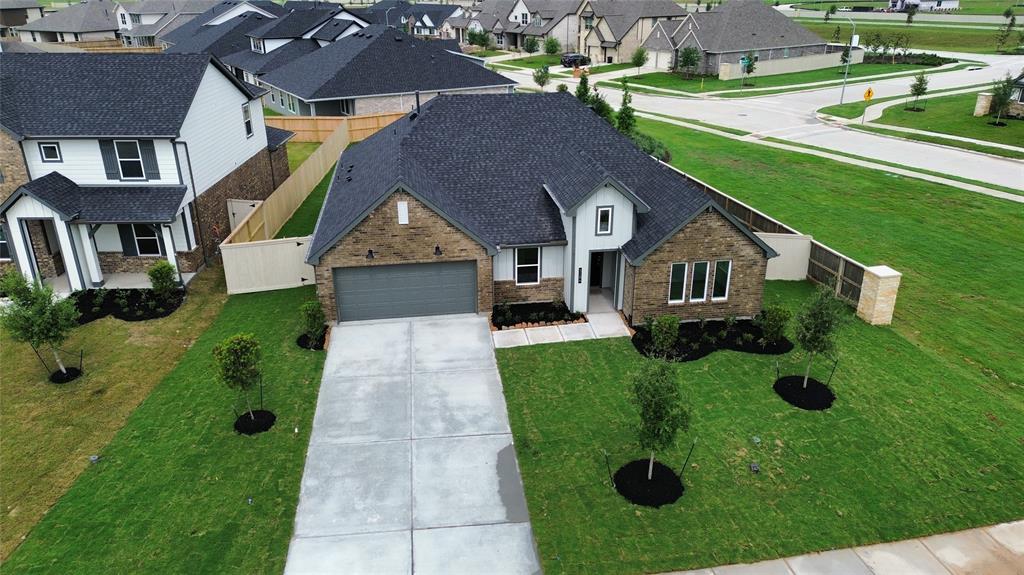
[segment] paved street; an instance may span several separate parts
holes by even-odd
[[[832,87],[809,91],[740,99],[666,97],[633,93],[633,105],[638,110],[694,119],[793,142],[827,148],[872,159],[898,163],[914,168],[943,173],[1024,191],[1024,162],[961,150],[856,131],[819,120],[815,111],[822,107],[839,103],[841,87]],[[935,90],[980,84],[1003,78],[1008,72],[1016,76],[1024,67],[1024,56],[1000,56],[973,54],[954,54],[962,58],[988,62],[989,66],[975,70],[964,70],[930,75],[929,90]],[[847,86],[845,101],[859,101],[868,86],[873,88],[876,99],[907,93],[912,77],[901,77],[862,82],[852,82]],[[602,87],[600,91],[616,109],[621,101],[621,91]],[[528,87],[535,87],[529,73],[501,72]],[[558,79],[547,87],[552,91],[560,81],[576,86],[572,79]]]
[[[486,317],[463,315],[346,323],[336,326],[331,336],[303,478],[292,543],[284,572],[291,575],[319,573],[426,574],[476,573],[525,574],[540,572]]]

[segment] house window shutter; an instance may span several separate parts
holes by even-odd
[[[140,140],[139,144],[146,180],[156,180],[160,179],[160,174],[157,161],[154,144],[153,140]]]
[[[113,140],[99,140],[102,159],[107,180],[119,180],[120,176]]]
[[[134,234],[130,224],[118,224],[118,230],[121,242],[123,254],[126,256],[137,256],[137,251]]]

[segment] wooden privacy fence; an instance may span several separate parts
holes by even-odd
[[[266,125],[294,132],[295,136],[292,141],[301,142],[323,142],[342,125],[346,125],[352,142],[364,139],[404,115],[404,113],[385,113],[372,115],[341,117],[315,116],[271,116],[265,117]]]

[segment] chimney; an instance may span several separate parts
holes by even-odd
[[[418,89],[415,93],[416,112],[418,116],[419,112],[420,114],[420,92]]]

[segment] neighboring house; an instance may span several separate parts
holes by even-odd
[[[924,12],[943,11],[941,12],[960,10],[959,0],[890,0],[889,5],[889,9],[897,11],[905,11],[911,6],[916,6],[919,11]]]
[[[510,93],[516,83],[485,68],[477,62],[447,50],[439,42],[414,38],[398,30],[379,25],[372,25],[298,58],[261,76],[260,83],[270,90],[269,101],[264,97],[264,104],[285,115],[320,116],[340,116],[409,111],[415,106],[443,93],[479,94],[484,93]]]
[[[21,26],[18,29],[21,40],[27,42],[77,42],[115,40],[118,27],[114,13],[118,5],[110,0],[87,0],[80,3],[72,4],[67,7]]]
[[[614,305],[634,324],[667,313],[685,320],[754,316],[761,308],[767,260],[777,254],[686,176],[646,154],[569,93],[439,97],[342,154],[308,249],[307,262],[314,267],[319,298],[330,321],[451,313],[490,313],[494,304],[562,300],[574,311],[586,312],[597,297]],[[529,129],[504,129],[521,125],[528,118]]]
[[[289,13],[289,9],[269,0],[247,0],[243,1],[225,0],[173,30],[157,36],[158,41],[167,46],[166,53],[205,53],[221,58],[250,47],[251,43],[247,34],[252,30],[264,25],[269,21]]]
[[[0,37],[4,38],[13,37],[18,37],[17,29],[28,23],[33,22],[43,17],[43,7],[35,0],[0,0]]]
[[[640,47],[660,20],[680,18],[687,14],[683,8],[671,0],[584,0],[576,11],[581,23],[579,30],[579,51],[590,57],[593,63],[628,63],[636,49]]]
[[[165,258],[181,273],[195,272],[215,253],[218,244],[229,232],[228,200],[263,200],[289,175],[285,143],[292,133],[265,127],[257,88],[240,82],[222,65],[209,55],[127,54],[0,54],[0,140],[7,197],[0,206],[0,214],[10,254],[26,278],[45,280],[60,289],[73,290],[102,286],[108,274],[146,271],[154,262]]]
[[[440,30],[443,23],[447,18],[460,16],[464,13],[462,7],[452,4],[410,3],[404,0],[383,0],[369,7],[352,10],[356,15],[370,23],[388,25],[398,28],[418,37],[431,38],[441,38]]]
[[[115,13],[123,46],[132,47],[160,46],[163,44],[157,41],[157,36],[170,32],[218,4],[221,0],[143,0],[133,3],[118,3]]]
[[[660,21],[646,38],[643,45],[649,52],[651,65],[664,69],[674,68],[679,51],[689,47],[695,47],[701,52],[701,61],[696,71],[702,74],[718,75],[722,63],[737,63],[750,52],[758,62],[826,54],[828,44],[815,34],[760,0],[731,0],[717,6],[709,12],[693,12],[680,19]]]
[[[531,0],[528,5],[524,0],[486,0],[469,9],[468,14],[449,18],[442,28],[442,36],[467,42],[468,32],[487,32],[494,38],[496,46],[503,49],[521,49],[526,38],[532,36],[538,38],[540,47],[549,36],[558,40],[564,51],[575,51],[576,47],[580,20],[575,16],[581,0]]]

